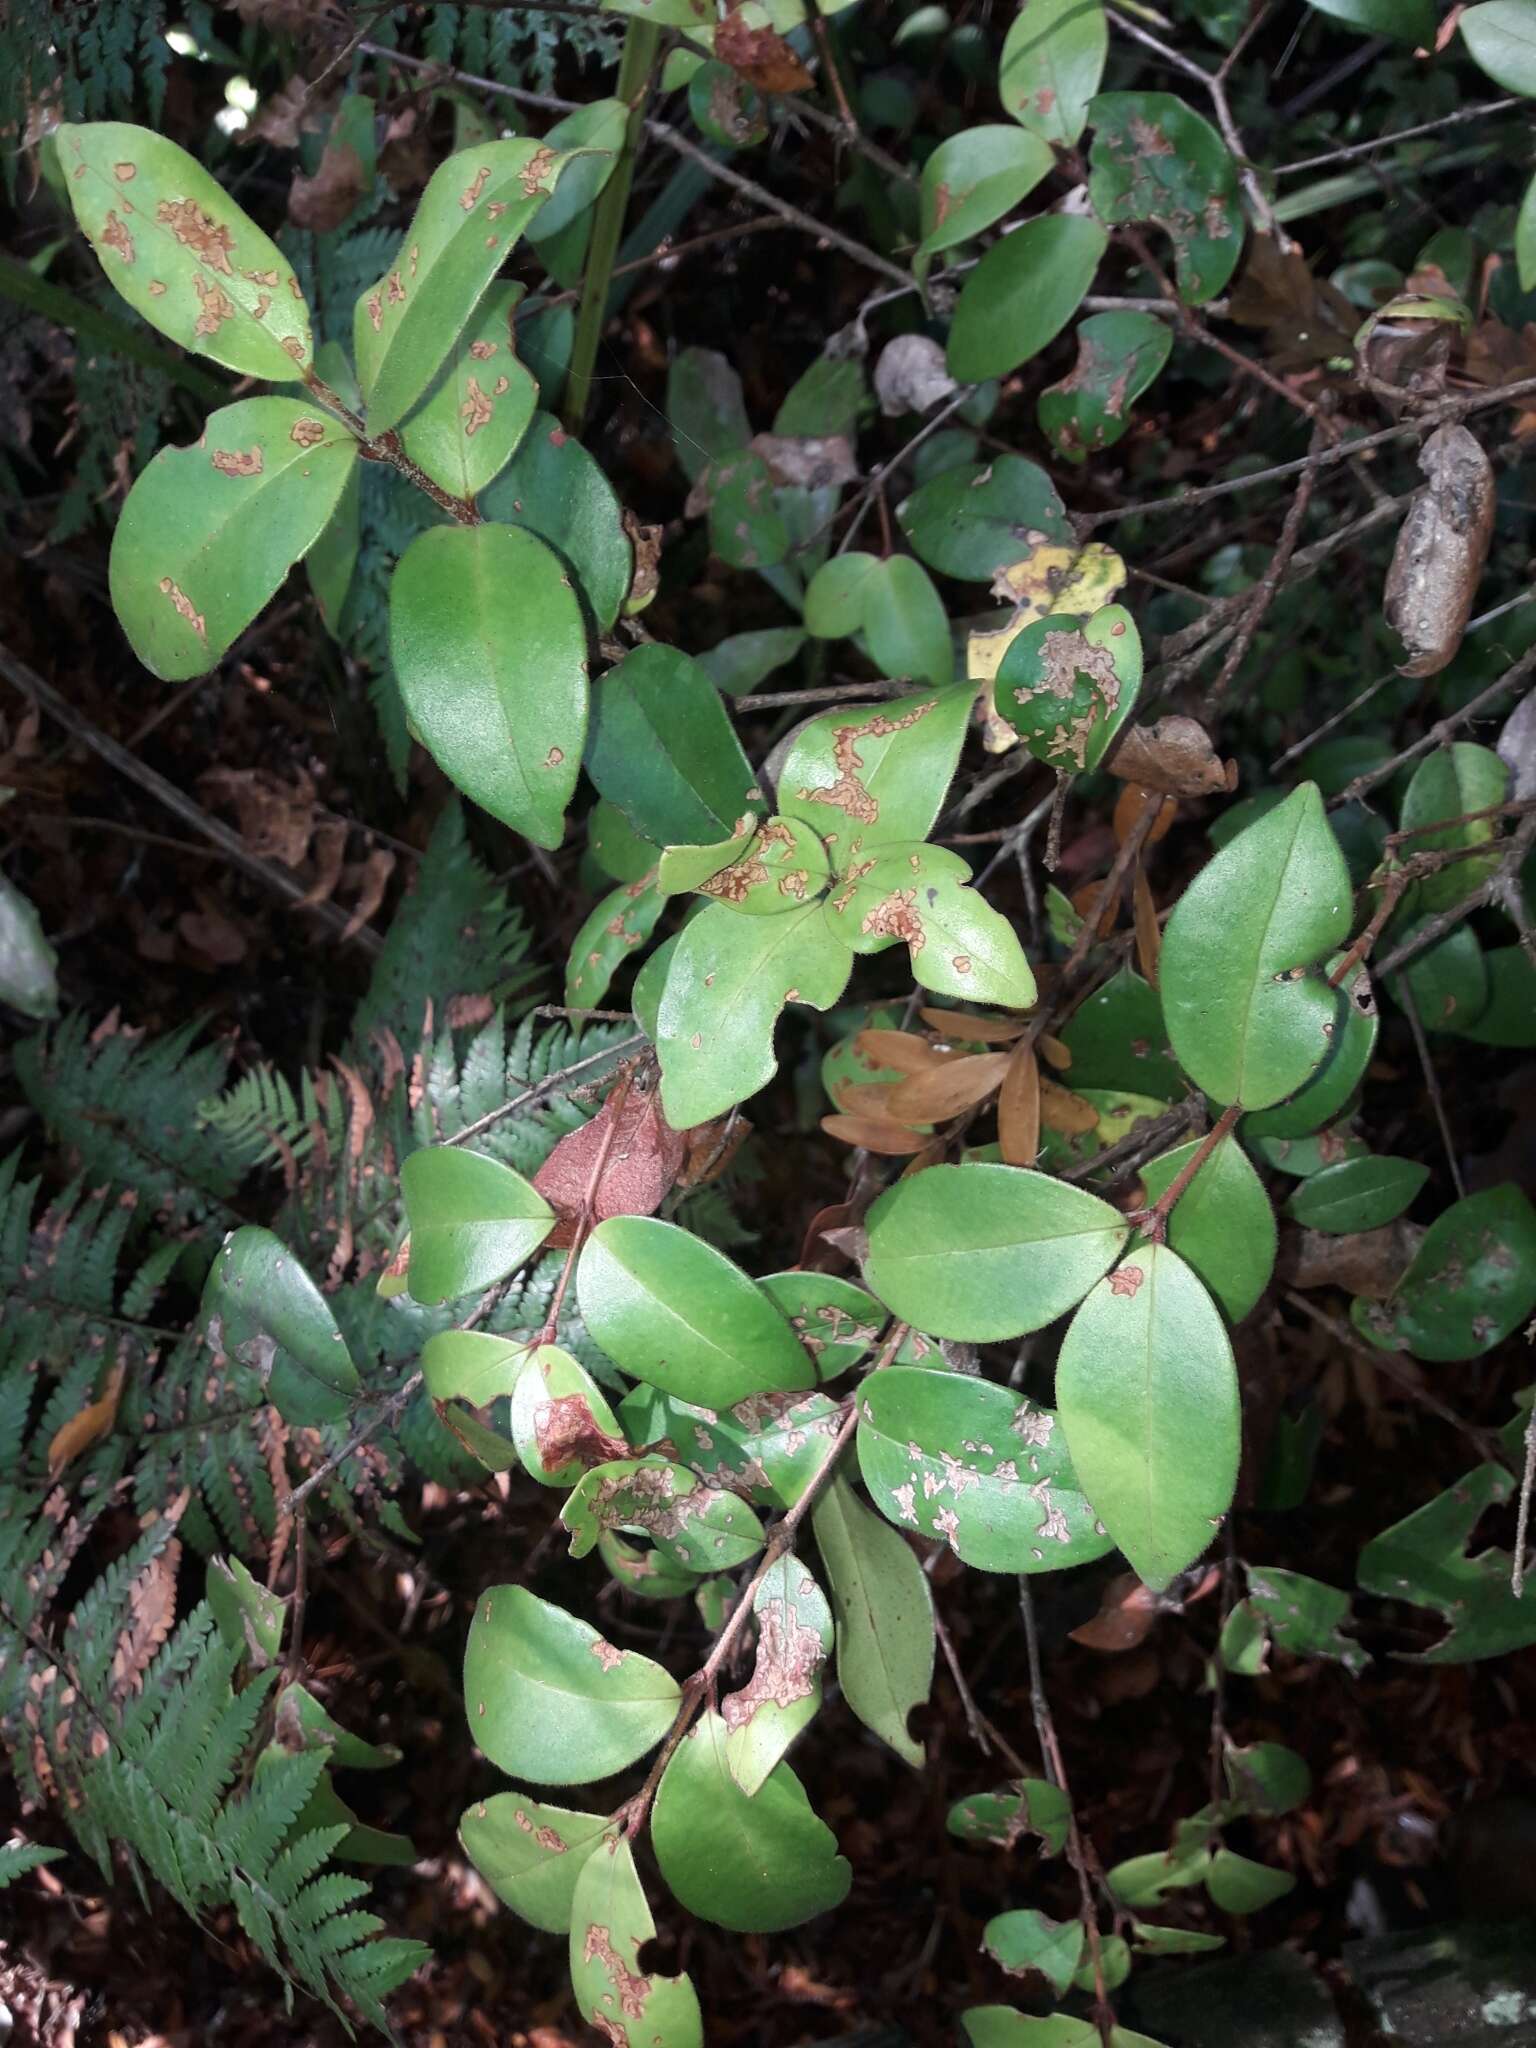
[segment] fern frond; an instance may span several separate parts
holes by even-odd
[[[29,1871],[60,1858],[65,1853],[61,1849],[18,1841],[0,1845],[0,1890],[4,1888]]]

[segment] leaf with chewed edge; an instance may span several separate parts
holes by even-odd
[[[572,1899],[569,1960],[573,1990],[582,2016],[612,2044],[662,2044],[662,2048],[703,2048],[703,2030],[697,1996],[688,1976],[645,1975],[639,1968],[640,1952],[657,1931],[635,1868],[630,1842],[620,1827],[602,1839],[583,1864]]]

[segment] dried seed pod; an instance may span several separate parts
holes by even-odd
[[[1489,458],[1473,435],[1461,425],[1447,424],[1437,429],[1426,442],[1418,460],[1425,479],[1402,524],[1385,588],[1384,609],[1387,622],[1402,639],[1408,658],[1400,667],[1403,674],[1421,678],[1441,672],[1458,651],[1489,550],[1494,514],[1495,482]]]

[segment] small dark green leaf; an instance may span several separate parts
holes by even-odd
[[[410,1154],[401,1167],[401,1190],[412,1232],[407,1283],[417,1302],[434,1303],[489,1287],[507,1276],[532,1255],[554,1226],[554,1212],[527,1180],[496,1159],[461,1148],[440,1145]]]
[[[1488,985],[1487,1001],[1472,1023],[1458,1027],[1461,1035],[1481,1044],[1523,1049],[1536,1045],[1536,969],[1522,946],[1515,945],[1491,950],[1485,956]],[[1464,926],[1457,936],[1469,936]]]
[[[1490,963],[1469,924],[1461,924],[1417,955],[1402,972],[1402,979],[1393,976],[1386,984],[1394,999],[1403,1004],[1402,987],[1405,982],[1424,1029],[1473,1034],[1490,1004]],[[1427,919],[1419,919],[1393,935],[1405,942],[1414,937]]]
[[[289,1424],[307,1429],[346,1418],[362,1384],[330,1307],[294,1253],[270,1231],[247,1224],[229,1234],[210,1268],[202,1296],[202,1314],[209,1341],[258,1373],[274,1406]]]
[[[679,459],[690,481],[695,481],[712,460],[745,449],[753,434],[745,408],[740,377],[723,354],[702,348],[688,348],[676,355],[668,374],[666,409]]]
[[[1389,1303],[1356,1303],[1365,1333],[1385,1348],[1402,1348],[1429,1362],[1449,1362],[1481,1356],[1526,1321],[1536,1306],[1536,1210],[1521,1190],[1507,1183],[1472,1195],[1452,1205],[1431,1225]]]
[[[937,1336],[978,1342],[995,1341],[1044,1327],[1078,1302],[1109,1268],[1127,1240],[1129,1228],[1110,1204],[1040,1173],[1000,1165],[972,1164],[929,1168],[887,1190],[869,1212],[868,1284],[904,1321]]]
[[[1090,153],[1090,195],[1096,215],[1108,225],[1149,221],[1164,228],[1174,245],[1179,292],[1187,302],[1198,305],[1223,290],[1237,268],[1244,247],[1245,221],[1239,199],[1237,167],[1216,129],[1177,96],[1152,92],[1116,92],[1097,95],[1088,112],[1095,133]]]
[[[676,650],[656,643],[635,648],[603,679],[594,696],[588,771],[603,796],[618,807],[637,831],[660,846],[701,845],[733,836],[742,813],[763,799],[715,687],[698,665]]]
[[[912,556],[896,555],[876,563],[861,586],[864,631],[871,656],[886,676],[942,688],[951,682],[954,672],[954,655],[948,616],[936,589],[924,568]]]
[[[787,665],[805,644],[806,630],[799,626],[760,629],[732,635],[695,659],[718,689],[730,696],[756,691],[771,676]]]
[[[1249,1813],[1267,1817],[1279,1817],[1304,1805],[1312,1794],[1313,1776],[1304,1758],[1287,1746],[1261,1741],[1246,1747],[1228,1746],[1223,1761],[1230,1798]]]
[[[907,1730],[911,1709],[927,1699],[932,1679],[935,1645],[931,1595],[926,1574],[903,1538],[861,1502],[850,1485],[840,1477],[834,1480],[812,1510],[813,1528],[825,1567],[835,1626],[838,1680],[851,1711],[907,1762],[920,1769],[924,1751]]]
[[[1371,1541],[1361,1553],[1358,1572],[1361,1589],[1383,1598],[1415,1602],[1438,1610],[1451,1625],[1448,1633],[1418,1659],[1431,1664],[1472,1662],[1524,1649],[1536,1642],[1536,1601],[1516,1597],[1511,1587],[1512,1559],[1509,1552],[1491,1547],[1469,1555],[1475,1529],[1490,1508],[1511,1500],[1518,1482],[1504,1466],[1488,1462]]]
[[[1467,814],[1496,806],[1505,800],[1511,771],[1491,748],[1457,741],[1428,755],[1416,771],[1402,803],[1401,829],[1414,835],[1402,850],[1413,853],[1469,848],[1494,840],[1500,827],[1497,818],[1482,817],[1438,831],[1422,829],[1438,820],[1463,818]],[[1415,912],[1430,914],[1453,907],[1480,888],[1499,861],[1497,853],[1458,860],[1413,885],[1410,898]]]
[[[610,1645],[589,1624],[517,1586],[496,1586],[481,1594],[469,1633],[463,1686],[470,1733],[487,1756],[507,1773],[539,1783],[580,1784],[613,1775],[643,1755],[669,1730],[680,1700],[680,1689],[665,1670],[637,1653]]]
[[[989,581],[998,569],[1018,561],[1043,541],[1071,543],[1074,535],[1059,496],[1044,470],[1022,457],[1005,453],[986,466],[968,465],[951,468],[922,484],[898,508],[898,519],[918,556],[939,573],[966,580]]]
[[[1267,1566],[1262,1569],[1247,1568],[1248,1596],[1235,1607],[1222,1637],[1222,1654],[1229,1667],[1253,1675],[1264,1669],[1268,1641],[1298,1656],[1329,1658],[1340,1662],[1354,1675],[1370,1664],[1370,1656],[1342,1630],[1351,1617],[1349,1595],[1314,1579]],[[1234,1654],[1246,1648],[1251,1652],[1242,1663],[1234,1661]]]
[[[1042,350],[1068,323],[1090,286],[1107,245],[1107,234],[1098,222],[1081,216],[1052,214],[1039,217],[1006,235],[990,249],[964,285],[954,313],[947,356],[950,372],[958,381],[973,382],[1007,374]]]
[[[653,868],[643,879],[623,884],[600,899],[579,929],[572,943],[565,971],[565,1002],[570,1008],[600,1006],[616,974],[650,938],[666,904]]]
[[[1025,1779],[1003,1791],[971,1795],[950,1808],[946,1824],[949,1833],[966,1842],[1010,1847],[1026,1833],[1041,1838],[1045,1856],[1060,1855],[1067,1841],[1071,1809],[1064,1792],[1045,1781]]]
[[[1393,1220],[1412,1204],[1428,1177],[1428,1167],[1408,1159],[1369,1155],[1333,1165],[1302,1181],[1286,1205],[1288,1214],[1309,1228],[1332,1234],[1350,1234],[1374,1229]]]
[[[1341,1019],[1332,1032],[1323,1062],[1298,1091],[1271,1107],[1242,1117],[1238,1131],[1245,1142],[1306,1137],[1341,1119],[1350,1107],[1375,1049],[1379,1028],[1379,1009],[1368,971],[1361,965],[1340,984]],[[1335,957],[1324,964],[1329,976],[1338,969]]]
[[[1437,22],[1432,0],[1308,0],[1308,4],[1318,12],[1361,34],[1385,37],[1417,47],[1430,48],[1434,45]],[[1474,8],[1471,13],[1501,11],[1496,4],[1485,8]]]
[[[1077,331],[1078,360],[1071,374],[1043,390],[1036,405],[1041,428],[1061,456],[1078,463],[1120,441],[1130,425],[1130,408],[1158,377],[1171,353],[1173,333],[1171,321],[1135,311],[1095,314],[1081,321]]]
[[[460,1817],[459,1839],[467,1855],[503,1902],[531,1925],[549,1932],[566,1932],[570,1927],[574,1891],[581,1872],[609,1824],[605,1816],[546,1805],[520,1794],[502,1793],[476,1803]]]
[[[601,468],[580,442],[566,434],[549,412],[534,413],[510,463],[484,493],[481,506],[487,518],[537,534],[570,567],[600,633],[612,628],[627,595],[633,572],[633,549],[624,529],[622,507]]]
[[[1072,1066],[1061,1078],[1076,1091],[1085,1088],[1119,1089],[1165,1101],[1175,1100],[1183,1087],[1180,1071],[1168,1050],[1162,1007],[1156,991],[1129,967],[1123,967],[1081,1004],[1060,1033],[1072,1056]]]
[[[1223,1848],[1215,1850],[1205,1877],[1206,1888],[1213,1902],[1224,1910],[1237,1915],[1256,1911],[1284,1896],[1294,1888],[1296,1880],[1291,1874],[1266,1867]]]
[[[866,593],[881,564],[876,556],[860,551],[851,551],[833,557],[817,570],[806,589],[804,616],[805,630],[814,637],[830,639],[851,637],[863,629]]]
[[[475,802],[540,846],[556,847],[563,836],[564,814],[579,773],[587,720],[587,633],[571,580],[554,551],[534,535],[505,525],[431,527],[413,540],[396,567],[390,591],[390,642],[393,664],[410,721],[445,773]]]

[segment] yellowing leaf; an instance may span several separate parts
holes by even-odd
[[[1089,617],[1109,603],[1125,584],[1129,573],[1122,558],[1104,543],[1090,543],[1083,547],[1049,541],[1034,548],[1019,561],[996,572],[992,592],[1001,599],[1012,599],[1019,608],[1003,627],[970,633],[967,645],[967,677],[984,685],[983,714],[985,743],[989,752],[1005,752],[1018,743],[1019,734],[995,713],[992,686],[1009,647],[1027,626],[1053,613],[1081,613]]]
[[[49,1446],[49,1476],[52,1481],[73,1461],[109,1434],[115,1424],[126,1368],[119,1364],[112,1371],[102,1395],[64,1423],[56,1432]]]

